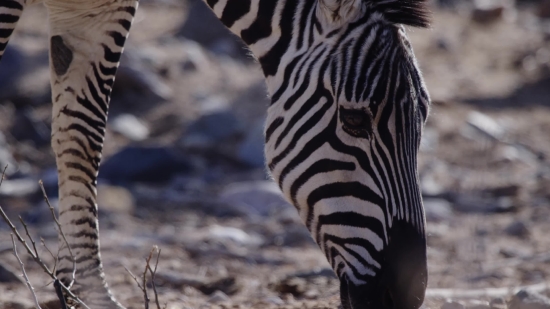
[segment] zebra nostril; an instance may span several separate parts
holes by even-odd
[[[382,296],[382,304],[384,309],[393,309],[394,307],[394,300],[391,292],[389,288],[387,288],[384,292]]]

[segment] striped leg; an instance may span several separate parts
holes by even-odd
[[[56,156],[59,178],[59,201],[60,223],[76,258],[76,279],[72,289],[91,308],[123,308],[114,299],[109,290],[105,280],[100,257],[98,222],[96,198],[96,184],[101,155],[111,91],[120,57],[138,4],[137,0],[46,0],[50,18],[50,61],[53,109],[52,134],[52,146]],[[67,247],[60,252],[58,275],[65,284],[71,281],[72,263]]]

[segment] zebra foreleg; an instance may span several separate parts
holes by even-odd
[[[52,145],[56,158],[59,176],[59,208],[60,222],[76,261],[76,275],[72,290],[91,308],[123,308],[112,296],[106,283],[100,257],[96,184],[104,137],[111,91],[125,41],[138,4],[137,0],[99,1],[77,0],[45,0],[50,18],[50,63],[53,109],[52,118]],[[64,284],[69,284],[72,280],[73,264],[71,256],[64,242],[60,239],[61,249],[57,274]]]

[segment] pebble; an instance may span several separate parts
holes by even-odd
[[[473,111],[468,114],[467,118],[466,123],[473,128],[480,134],[491,139],[496,140],[501,139],[505,132],[505,129],[492,118],[480,112]]]
[[[233,112],[227,109],[221,109],[201,116],[187,127],[186,134],[183,140],[183,144],[186,146],[202,146],[202,144],[209,146],[215,146],[215,143],[221,142],[242,132],[243,128],[242,124]],[[199,140],[201,144],[197,144]]]
[[[452,219],[453,215],[452,204],[446,200],[442,199],[428,198],[423,201],[424,203],[424,207],[426,215],[426,219],[429,221],[447,221]]]
[[[129,114],[123,114],[115,117],[112,122],[111,127],[112,130],[120,134],[133,141],[141,141],[146,139],[149,135],[149,129],[145,126],[143,122],[138,119],[133,115]]]
[[[1,262],[0,263],[0,282],[3,283],[18,283],[25,284],[24,281],[18,271],[10,266]]]
[[[285,303],[280,297],[276,296],[271,296],[269,297],[265,297],[263,301],[268,304],[280,305],[284,305]]]
[[[490,305],[488,301],[472,300],[467,304],[466,309],[491,309]]]
[[[232,227],[227,227],[216,225],[214,225],[209,228],[209,233],[210,237],[223,241],[231,240],[242,245],[253,246],[257,246],[262,244],[263,240],[260,236],[256,235],[251,235],[240,229]]]
[[[523,221],[517,220],[508,225],[504,230],[508,235],[517,237],[521,238],[525,238],[529,236],[529,230],[527,226]]]
[[[500,297],[501,298],[495,298],[491,300],[489,304],[491,309],[507,309],[507,305],[505,299]]]
[[[29,178],[21,178],[19,179],[14,179],[4,180],[0,188],[0,195],[14,197],[23,197],[31,195],[35,193],[39,192],[40,188],[37,180]]]
[[[113,88],[113,96],[117,96],[120,94],[133,93],[139,95],[139,101],[143,102],[152,101],[165,101],[171,99],[173,95],[172,89],[154,72],[147,66],[137,53],[129,49],[123,53],[121,60],[121,64],[117,72],[116,81],[116,87]]]
[[[537,293],[526,290],[521,290],[515,294],[512,298],[509,303],[509,309],[550,309],[550,299],[547,297]]]
[[[173,177],[179,174],[190,172],[193,168],[192,164],[186,159],[184,155],[169,147],[144,147],[130,146],[123,149],[106,160],[102,165],[99,177],[110,181],[119,184],[135,182],[168,182]]]
[[[257,216],[266,217],[276,212],[292,207],[284,198],[278,186],[273,181],[250,181],[232,184],[223,189],[219,197],[221,202],[225,203],[231,208],[239,212],[243,215],[251,217]]]
[[[219,291],[215,291],[208,299],[207,302],[210,303],[215,303],[226,302],[230,300],[230,299],[226,294],[221,291],[217,290]]]
[[[98,185],[97,189],[98,195],[97,201],[98,205],[102,212],[105,211],[111,213],[132,214],[134,210],[135,206],[135,202],[133,196],[130,191],[122,187],[113,186],[105,185]]]
[[[441,307],[441,309],[466,309],[466,307],[461,303],[460,302],[447,300]]]
[[[29,141],[33,143],[36,147],[40,147],[45,146],[49,144],[51,139],[51,129],[47,124],[40,120],[36,118],[33,114],[33,110],[29,108],[23,111],[16,114],[13,124],[10,129],[10,133],[16,140],[21,141]]]

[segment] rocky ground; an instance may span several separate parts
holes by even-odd
[[[156,281],[160,301],[170,308],[336,308],[338,304],[338,283],[292,207],[282,200],[275,185],[268,181],[263,167],[262,128],[267,100],[260,70],[237,39],[228,34],[198,1],[153,0],[142,1],[115,85],[99,184],[102,254],[108,281],[119,300],[130,308],[143,308],[143,295],[124,267],[139,275],[143,270],[145,260],[154,244],[162,249]],[[434,104],[422,140],[419,168],[428,221],[429,290],[423,308],[550,308],[545,289],[550,276],[550,0],[498,1],[440,0],[429,4],[434,14],[431,30],[408,29]],[[0,188],[0,204],[13,219],[20,213],[32,232],[55,251],[57,234],[37,183],[41,178],[55,207],[57,194],[55,160],[49,147],[50,103],[46,11],[40,5],[27,10],[0,66],[0,165],[8,164],[8,177]],[[33,308],[29,291],[14,274],[19,274],[7,225],[0,223],[0,308]],[[56,299],[48,277],[17,247],[41,302]],[[48,253],[40,246],[45,262],[54,265]],[[514,295],[521,286],[535,286],[531,290]]]

